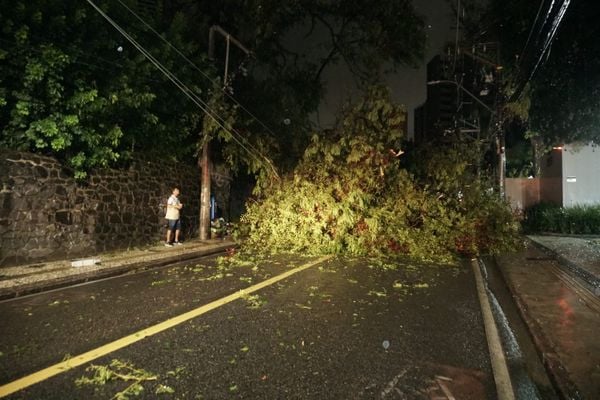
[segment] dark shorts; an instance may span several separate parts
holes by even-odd
[[[167,219],[167,228],[172,231],[176,230],[180,230],[181,226],[180,220],[179,219],[175,220]]]

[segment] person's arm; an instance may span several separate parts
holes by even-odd
[[[167,209],[171,208],[180,209],[181,209],[180,203],[179,203],[178,199],[174,199],[171,197],[170,197],[167,202]]]

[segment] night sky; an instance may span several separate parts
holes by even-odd
[[[423,16],[426,22],[428,40],[425,59],[419,69],[402,68],[395,74],[389,76],[387,81],[392,90],[394,99],[407,107],[409,121],[408,126],[409,137],[412,137],[413,129],[413,109],[425,101],[426,85],[426,63],[443,49],[445,42],[454,41],[454,29],[455,19],[447,0],[413,0],[417,12]],[[327,86],[327,94],[321,104],[316,120],[323,127],[330,126],[334,121],[335,113],[347,98],[356,93],[356,86],[353,78],[345,65],[339,64],[325,70],[323,77]]]

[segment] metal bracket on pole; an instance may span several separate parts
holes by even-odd
[[[459,83],[455,81],[451,80],[437,80],[435,81],[431,81],[427,82],[427,85],[448,84],[452,84],[456,86],[456,87],[464,92],[493,115],[495,115],[497,111],[495,111],[482,101],[474,94],[469,91],[465,88]]]

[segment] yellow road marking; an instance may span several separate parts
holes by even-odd
[[[290,270],[247,288],[167,320],[82,354],[73,357],[69,359],[4,385],[0,386],[0,397],[4,397],[59,374],[65,372],[123,348],[144,339],[183,323],[240,298],[247,294],[255,292],[323,262],[331,258],[331,256],[324,256],[316,260]]]

